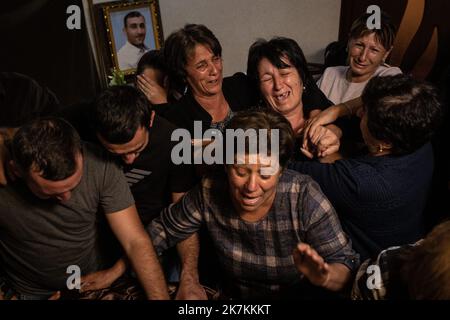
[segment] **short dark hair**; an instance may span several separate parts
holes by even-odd
[[[154,49],[147,52],[143,55],[142,56],[138,62],[137,67],[136,73],[137,75],[142,74],[145,69],[149,68],[153,68],[161,71],[166,74],[166,66],[164,61],[164,57],[162,51],[158,49]]]
[[[396,155],[407,154],[416,150],[430,140],[435,129],[439,126],[442,116],[442,111],[437,90],[432,86],[409,76],[402,74],[393,76],[375,77],[370,80],[363,91],[362,98],[365,109],[367,113],[367,125],[370,132],[376,139],[387,142],[392,144],[391,153]]]
[[[248,110],[237,112],[229,122],[225,129],[242,129],[245,131],[249,129],[255,129],[259,135],[259,129],[267,129],[267,145],[269,154],[271,150],[270,139],[271,130],[275,129],[279,129],[279,163],[280,167],[284,168],[291,157],[293,153],[295,140],[293,131],[291,126],[284,116],[270,109],[252,109]],[[249,142],[246,138],[246,143],[245,150],[249,150]],[[237,151],[235,147],[234,151],[235,155]],[[227,145],[226,140],[223,145]]]
[[[170,81],[175,83],[175,88],[178,89],[184,85],[187,74],[186,71],[186,65],[189,56],[193,54],[196,45],[201,44],[209,47],[215,56],[221,57],[222,53],[222,48],[218,40],[211,30],[209,30],[206,26],[199,24],[186,24],[183,28],[170,34],[165,41],[164,48],[164,57],[169,74]]]
[[[255,90],[259,90],[259,81],[258,68],[259,64],[263,58],[267,59],[275,66],[279,69],[287,68],[288,66],[284,61],[283,63],[282,58],[288,58],[290,62],[297,70],[306,89],[310,88],[313,84],[314,81],[307,67],[307,62],[302,50],[296,41],[289,38],[279,37],[275,37],[268,41],[260,39],[253,43],[249,49],[247,65],[247,74]]]
[[[42,171],[42,177],[48,180],[56,181],[65,179],[74,174],[76,167],[76,156],[78,152],[82,152],[82,147],[80,138],[76,130],[65,120],[58,118],[40,118],[32,121],[22,126],[16,133],[12,141],[11,146],[12,158],[21,171],[28,175],[30,170],[37,171]]]
[[[125,15],[123,22],[124,22],[124,27],[127,28],[127,21],[129,18],[142,17],[144,16],[138,11],[133,11],[129,12],[129,13]]]
[[[93,130],[109,143],[116,144],[123,144],[129,142],[134,136],[140,126],[148,127],[150,120],[151,112],[151,108],[150,104],[144,95],[137,89],[133,87],[125,85],[119,86],[112,86],[99,95],[95,102],[94,113],[92,121]]]
[[[392,47],[396,36],[397,28],[395,24],[392,21],[391,17],[385,12],[381,12],[380,23],[380,28],[370,29],[367,26],[367,21],[371,16],[373,14],[365,13],[356,19],[352,24],[349,35],[349,39],[357,39],[364,36],[374,33],[377,41],[382,44],[385,49],[388,50]]]

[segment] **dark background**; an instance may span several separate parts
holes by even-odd
[[[50,88],[56,95],[63,105],[78,103],[82,100],[94,97],[99,89],[99,85],[92,52],[90,48],[82,4],[81,0],[16,0],[2,2],[0,6],[0,36],[1,40],[0,61],[0,71],[12,71],[25,74],[35,79],[41,84]],[[78,5],[81,10],[82,23],[81,30],[69,30],[66,26],[67,18],[71,15],[66,13],[67,7],[71,5]]]

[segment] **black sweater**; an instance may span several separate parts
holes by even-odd
[[[319,183],[324,193],[329,199],[335,208],[340,218],[343,228],[352,240],[354,249],[361,254],[361,261],[374,256],[387,247],[415,242],[423,236],[423,213],[427,198],[433,169],[433,156],[431,144],[426,144],[415,152],[405,156],[383,156],[379,157],[367,156],[355,159],[338,160],[333,164],[323,164],[316,162],[298,162],[290,164],[289,167],[310,176]]]

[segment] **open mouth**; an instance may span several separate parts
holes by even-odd
[[[218,84],[219,80],[220,79],[216,79],[214,80],[210,80],[206,82],[210,85],[214,85]]]
[[[261,197],[261,196],[254,197],[244,196],[243,194],[242,199],[244,204],[250,206],[254,205],[258,203]]]
[[[290,95],[290,91],[288,91],[282,94],[273,96],[276,102],[281,103],[285,101],[286,101],[286,100]]]
[[[367,65],[359,63],[356,61],[354,61],[354,64],[356,67],[363,68],[367,67]]]

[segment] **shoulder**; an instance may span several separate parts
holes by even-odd
[[[171,122],[164,118],[155,114],[153,125],[153,129],[157,130],[158,134],[161,134],[165,136],[167,135],[170,136],[175,129],[179,128]]]
[[[392,298],[399,298],[403,299],[408,298],[405,290],[402,296],[395,296],[401,292],[402,282],[400,278],[400,272],[404,259],[408,254],[417,244],[390,247],[380,252],[376,258],[372,259],[368,259],[362,263],[358,270],[354,283],[352,291],[352,299],[358,299],[381,300]]]
[[[85,160],[86,167],[85,173],[89,175],[101,176],[106,174],[108,172],[108,168],[116,169],[120,171],[118,164],[104,148],[90,142],[83,141],[83,155]]]
[[[278,191],[294,194],[296,194],[301,197],[303,197],[307,194],[314,196],[314,194],[318,192],[322,194],[322,192],[317,182],[312,179],[311,176],[303,174],[293,170],[289,169],[285,169],[281,175],[279,179],[278,186]]]
[[[128,47],[128,42],[127,42],[118,50],[117,54],[120,55],[124,54],[128,49],[129,45]]]
[[[345,75],[348,69],[348,67],[346,66],[336,66],[334,67],[329,67],[325,69],[323,76],[324,80],[326,78],[345,78]]]
[[[110,156],[104,148],[90,142],[84,141],[83,142],[83,156],[85,157],[86,161],[93,163],[102,163],[110,161]]]
[[[400,74],[402,73],[401,69],[397,67],[391,66],[386,64],[382,64],[384,65],[379,66],[375,72],[375,76],[388,76]]]
[[[224,81],[224,84],[231,84],[244,83],[248,81],[248,79],[247,75],[241,72],[237,72],[231,76],[225,77],[223,81]]]
[[[253,88],[247,76],[243,72],[239,72],[229,77],[224,78],[222,89],[225,97],[230,106],[233,111],[237,111],[247,109],[256,105],[257,98],[257,94]]]

